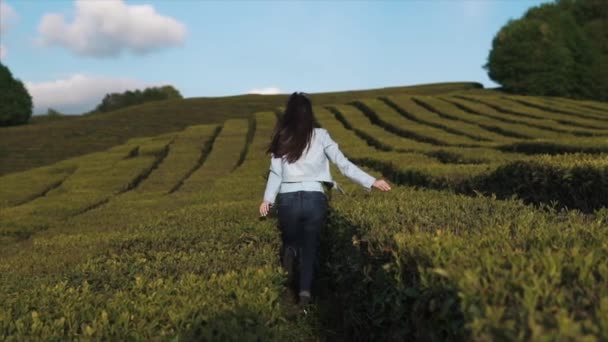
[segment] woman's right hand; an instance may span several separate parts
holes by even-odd
[[[271,203],[267,201],[263,201],[260,206],[259,209],[260,215],[263,217],[267,216],[267,215],[269,212],[270,208],[272,205]]]
[[[384,180],[382,179],[377,179],[372,185],[372,187],[374,187],[382,191],[390,191],[391,189],[390,185]]]

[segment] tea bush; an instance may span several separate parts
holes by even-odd
[[[348,158],[376,178],[386,177],[393,185],[392,192],[365,191],[331,167],[332,175],[346,191],[345,197],[326,189],[330,202],[328,224],[323,232],[320,268],[313,289],[315,299],[308,315],[297,317],[278,260],[280,241],[275,212],[265,219],[257,217],[271,158],[264,152],[283,108],[257,112],[249,118],[226,118],[225,122],[194,126],[149,137],[134,138],[111,149],[61,161],[54,165],[0,177],[0,340],[279,340],[604,340],[608,338],[608,281],[606,177],[607,173],[601,103],[552,100],[551,104],[517,97],[481,96],[478,91],[449,88],[458,92],[434,96],[373,92],[368,98],[342,94],[350,104],[327,97],[313,108],[319,125],[326,128]],[[580,115],[565,119],[566,113],[580,110]],[[411,118],[398,112],[402,105]]]

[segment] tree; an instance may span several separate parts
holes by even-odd
[[[0,126],[7,126],[23,124],[27,123],[31,117],[33,108],[32,98],[23,84],[20,80],[14,78],[8,68],[0,62]]]
[[[498,32],[493,41],[486,68],[491,79],[502,85],[504,90],[516,93],[535,95],[562,96],[577,98],[589,98],[601,100],[608,100],[608,36],[608,1],[600,0],[562,0],[554,3],[545,4],[531,8],[520,20],[511,20]]]
[[[116,93],[106,94],[101,103],[96,108],[94,111],[101,112],[106,112],[115,110],[126,107],[153,101],[173,99],[182,99],[183,97],[177,89],[170,85],[166,85],[161,87],[152,87],[146,88],[142,91],[138,89],[134,91],[128,90],[123,93]]]
[[[50,117],[59,117],[65,115],[60,112],[52,108],[48,108],[47,110],[47,114],[46,115]]]
[[[183,97],[179,91],[175,88],[174,87],[169,85],[165,85],[160,88],[160,92],[164,94],[166,99],[182,99]]]

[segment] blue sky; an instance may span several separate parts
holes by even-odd
[[[2,0],[2,27],[0,39],[2,60],[18,78],[24,81],[34,98],[37,113],[45,112],[48,107],[71,113],[78,113],[92,108],[108,92],[172,83],[186,97],[221,96],[249,93],[289,93],[297,90],[311,93],[452,81],[477,81],[488,87],[496,86],[483,69],[494,35],[508,20],[520,18],[528,8],[548,1],[526,0],[315,1],[237,1],[149,0],[144,1],[100,0],[66,1]]]

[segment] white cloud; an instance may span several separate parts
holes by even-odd
[[[123,92],[127,90],[140,89],[150,85],[140,81],[126,78],[115,78],[98,76],[94,76],[83,74],[75,74],[66,78],[52,81],[38,82],[25,82],[25,85],[33,99],[34,105],[34,114],[45,113],[48,108],[53,108],[61,112],[69,114],[79,114],[91,110],[98,104],[99,104],[106,93]]]
[[[5,46],[1,44],[0,45],[0,60],[1,60],[5,59],[7,55],[7,51],[6,46]]]
[[[43,16],[38,28],[40,35],[39,40],[43,45],[63,47],[78,55],[97,57],[106,57],[117,56],[126,51],[136,54],[144,54],[167,47],[182,45],[187,31],[185,25],[171,17],[159,15],[152,5],[128,5],[122,0],[107,0],[101,1],[77,0],[75,4],[75,16],[70,24],[62,14],[50,13]]]
[[[255,94],[270,95],[283,93],[282,92],[280,88],[271,86],[272,87],[260,88],[253,88],[246,93],[251,94]]]
[[[4,35],[7,33],[9,26],[15,23],[18,18],[17,14],[12,7],[8,5],[4,0],[0,0],[0,35]]]

